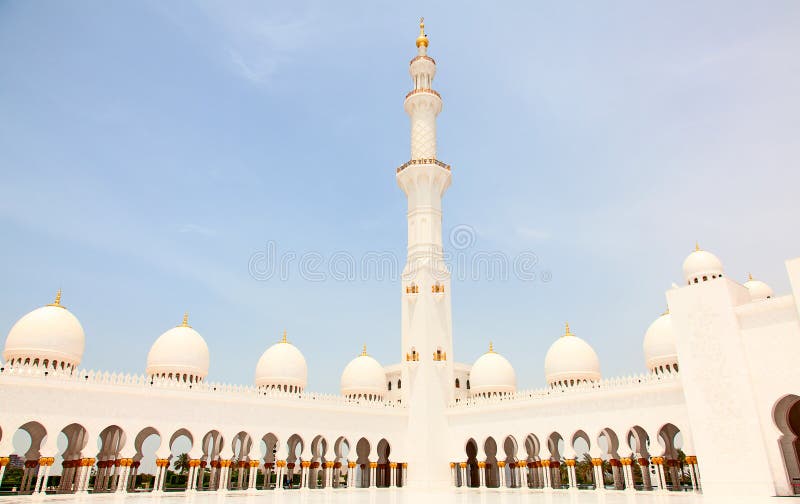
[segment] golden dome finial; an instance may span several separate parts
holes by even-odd
[[[670,313],[668,305],[667,307],[663,313],[662,312],[662,316],[665,315],[669,315]]]
[[[750,273],[748,273],[748,281],[752,281],[754,280],[752,274]]]
[[[287,343],[287,331],[284,329],[282,336],[281,343]]]
[[[62,291],[61,288],[59,288],[55,297],[55,301],[47,306],[52,306],[64,308],[61,304]]]
[[[363,346],[361,356],[367,356],[367,348],[366,344],[363,344]]]
[[[190,327],[188,324],[188,311],[184,313],[184,314],[182,322],[181,327]]]
[[[567,321],[565,324],[565,332],[563,336],[574,336],[574,335],[570,330],[569,324]]]
[[[701,250],[699,246],[699,242],[697,240],[695,246],[695,251],[699,251]]]
[[[488,353],[494,353],[493,344],[493,343],[491,340],[489,343],[489,348]]]
[[[428,48],[428,39],[424,31],[424,17],[421,17],[419,25],[420,29],[420,33],[416,41],[416,45],[418,48],[423,45]]]

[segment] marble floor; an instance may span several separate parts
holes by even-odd
[[[762,498],[742,497],[727,497],[715,499],[694,493],[669,493],[569,491],[544,492],[540,490],[520,491],[515,489],[455,490],[428,491],[407,489],[357,489],[332,491],[318,490],[271,492],[261,491],[251,496],[243,492],[230,492],[226,494],[210,493],[169,493],[157,496],[146,493],[131,494],[48,495],[43,497],[21,496],[10,496],[0,497],[0,504],[41,502],[95,504],[143,504],[147,503],[172,504],[218,504],[226,501],[235,504],[472,504],[673,504],[756,504],[762,503],[789,504],[786,498],[766,497]]]

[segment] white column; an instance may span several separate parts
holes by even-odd
[[[498,463],[499,485],[502,488],[507,487],[506,483],[505,464]]]
[[[0,466],[0,486],[2,483],[3,479],[6,468],[6,464],[2,464],[4,465]]]
[[[278,491],[283,491],[283,485],[282,487],[283,479],[283,474],[284,468],[279,466],[278,465],[276,460],[276,483],[275,490]]]
[[[552,488],[550,481],[549,461],[542,461],[542,472],[543,488],[545,489]],[[547,465],[544,464],[547,463]]]

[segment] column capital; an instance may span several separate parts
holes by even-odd
[[[370,462],[370,468],[374,469],[377,468],[378,464],[377,462]]]
[[[466,462],[463,462],[459,463],[460,468],[464,469],[465,468],[467,467],[467,463]]]
[[[602,466],[603,462],[604,461],[600,458],[592,458],[592,465],[595,466]]]
[[[482,462],[478,462],[478,467],[482,469],[486,467],[486,463],[481,461]]]
[[[565,459],[565,465],[567,465],[569,467],[574,467],[576,464],[576,460],[574,459]]]
[[[9,464],[10,460],[10,457],[0,457],[0,467],[3,467]]]

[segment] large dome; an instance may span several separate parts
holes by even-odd
[[[749,276],[749,280],[743,285],[748,288],[752,301],[764,300],[770,298],[774,295],[773,291],[769,285],[762,281],[754,279],[751,274]]]
[[[85,337],[83,329],[77,318],[60,303],[62,293],[59,289],[54,303],[33,310],[18,320],[8,333],[3,354],[3,358],[12,366],[26,365],[47,367],[53,369],[65,369],[72,370],[80,364],[85,346]]]
[[[714,254],[700,249],[697,243],[695,249],[686,259],[683,264],[684,277],[687,284],[694,284],[722,277],[724,270],[721,262]]]
[[[256,386],[294,392],[301,392],[306,388],[308,370],[306,361],[300,350],[286,340],[285,330],[281,341],[271,346],[263,353],[258,362],[255,373]]]
[[[152,376],[174,379],[181,381],[196,382],[204,380],[208,372],[210,359],[207,344],[200,334],[188,325],[188,313],[185,317],[182,324],[165,332],[155,341],[150,350],[147,359],[147,375]]]
[[[510,394],[516,392],[516,375],[513,367],[508,360],[498,353],[494,352],[492,344],[490,342],[489,351],[477,359],[470,370],[469,378],[471,387],[470,391],[473,396],[485,396],[501,394]]]
[[[578,384],[585,381],[591,382],[600,380],[601,376],[598,356],[590,345],[582,339],[571,333],[567,323],[565,334],[551,345],[545,357],[545,375],[547,383],[552,386],[557,385],[568,386]]]
[[[650,325],[646,332],[643,343],[643,348],[647,367],[651,372],[660,373],[674,371],[678,371],[678,365],[675,336],[669,312],[663,314]]]
[[[378,400],[382,399],[386,392],[386,377],[384,369],[377,360],[367,354],[365,345],[361,355],[352,360],[345,368],[342,374],[340,387],[342,395],[352,398],[363,398],[371,400]]]

